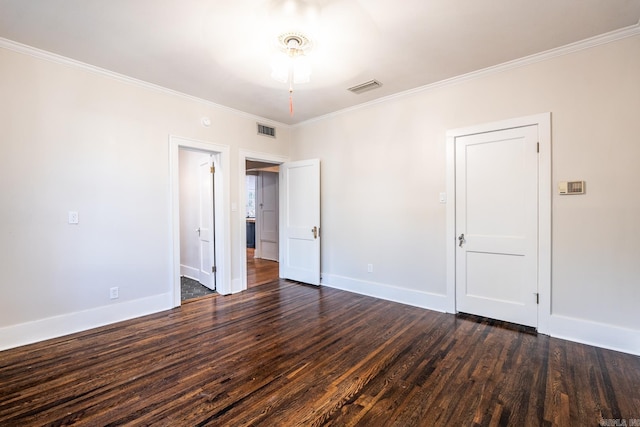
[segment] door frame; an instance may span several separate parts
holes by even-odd
[[[267,162],[275,164],[281,164],[289,161],[289,157],[285,156],[241,149],[239,152],[239,184],[238,203],[239,205],[237,218],[240,225],[240,241],[238,258],[240,261],[240,271],[241,282],[238,289],[234,289],[234,292],[242,291],[248,289],[247,280],[246,236],[246,226],[243,226],[246,220],[246,214],[245,210],[246,204],[246,185],[244,185],[246,174],[246,160]]]
[[[539,295],[538,314],[538,333],[548,334],[551,314],[551,246],[552,187],[551,164],[551,112],[449,130],[446,133],[446,191],[447,195],[446,218],[446,303],[447,311],[451,313],[457,313],[456,304],[456,233],[455,152],[455,138],[476,134],[527,126],[536,125],[538,129],[539,148],[538,167],[538,291]]]
[[[173,294],[173,307],[181,306],[180,260],[180,228],[179,205],[179,150],[183,148],[202,152],[211,155],[216,169],[216,177],[214,181],[214,243],[215,247],[216,283],[217,291],[221,294],[231,294],[231,271],[230,216],[225,213],[230,212],[230,181],[229,177],[230,165],[230,146],[187,138],[169,134],[169,162],[170,196],[171,252],[170,257],[172,265],[170,282]]]

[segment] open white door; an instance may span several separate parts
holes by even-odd
[[[280,166],[279,184],[280,188],[280,277],[315,285],[320,285],[320,161],[316,159],[285,163]]]
[[[279,257],[278,238],[279,240],[278,225],[278,172],[260,172],[257,181],[256,233],[256,252],[258,257],[264,259],[274,261],[278,261]]]
[[[200,255],[199,282],[206,287],[215,291],[215,272],[214,229],[214,219],[213,186],[214,169],[210,155],[206,160],[200,163],[199,168],[199,226],[197,230],[199,235]]]

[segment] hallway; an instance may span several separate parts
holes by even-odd
[[[279,280],[279,262],[254,258],[255,253],[255,249],[247,248],[247,287],[249,288]],[[195,280],[183,276],[181,279],[181,287],[182,293],[181,298],[182,302],[197,299],[215,294],[215,292],[208,289]]]
[[[246,256],[247,260],[247,287],[249,288],[271,282],[279,279],[279,262],[254,258],[255,253],[255,249],[251,248],[246,248],[247,252]]]

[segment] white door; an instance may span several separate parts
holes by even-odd
[[[210,156],[209,158],[201,162],[199,166],[199,226],[197,230],[199,237],[199,253],[200,257],[199,276],[199,282],[206,287],[215,291],[215,277],[214,268],[215,262],[214,239],[214,230],[213,181],[214,177],[212,160]]]
[[[320,163],[318,159],[283,163],[280,168],[279,184],[280,188],[280,277],[315,285],[320,285]]]
[[[278,239],[279,241],[278,222],[278,173],[274,172],[260,172],[257,180],[258,186],[257,194],[258,198],[256,229],[257,241],[257,250],[259,258],[275,261],[279,260]]]
[[[456,232],[457,240],[456,265],[456,310],[529,326],[537,327],[538,199],[538,179],[537,126],[523,127],[459,137],[455,139]]]

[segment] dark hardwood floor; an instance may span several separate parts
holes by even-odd
[[[255,253],[255,249],[251,248],[246,248],[247,268],[247,288],[264,284],[279,279],[279,262],[262,259],[257,259],[254,257]]]
[[[236,426],[250,425],[281,426],[345,425],[376,426],[498,426],[596,426],[602,421],[640,419],[640,358],[634,356],[515,330],[499,322],[458,317],[322,287],[313,287],[286,281],[274,281],[235,295],[203,298],[168,311],[0,353],[0,426],[65,425],[91,426],[124,425],[196,426],[207,425]]]

